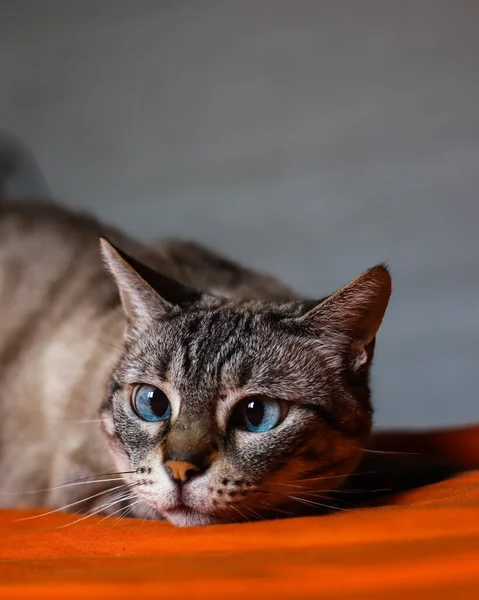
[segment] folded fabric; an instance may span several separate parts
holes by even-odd
[[[321,516],[177,530],[164,522],[92,517],[80,521],[78,516],[56,513],[29,520],[18,520],[42,511],[0,511],[0,598],[97,599],[146,598],[185,599],[246,599],[267,598],[300,600],[308,598],[370,600],[465,598],[479,598],[479,469],[479,438],[479,426],[431,433],[389,433],[378,437],[378,446],[389,451],[420,452],[430,456],[460,461],[472,470],[444,481],[389,497],[386,504]]]

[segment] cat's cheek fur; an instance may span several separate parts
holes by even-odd
[[[107,446],[110,454],[119,472],[126,473],[132,470],[130,462],[121,442],[116,433],[112,416],[110,412],[104,409],[101,414],[102,429],[107,442]]]

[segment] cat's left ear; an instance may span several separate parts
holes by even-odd
[[[314,334],[320,335],[327,331],[343,333],[348,339],[365,347],[374,339],[383,319],[389,300],[391,292],[391,279],[387,266],[379,265],[368,270],[333,294],[313,307],[298,320]]]
[[[100,242],[102,256],[107,267],[113,276],[118,287],[123,308],[129,320],[134,324],[142,320],[149,320],[156,318],[160,318],[178,306],[184,306],[199,300],[202,296],[201,292],[186,287],[174,280],[159,273],[125,253],[105,239],[101,237]]]

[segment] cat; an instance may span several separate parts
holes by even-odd
[[[88,216],[42,201],[2,201],[0,209],[0,505],[15,507],[43,506],[83,513],[166,519],[180,527],[308,514],[341,508],[340,490],[364,461],[373,421],[369,378],[376,337],[392,293],[390,271],[382,264],[371,268],[333,294],[317,300],[304,299],[275,278],[247,269],[197,244],[178,240],[144,245]]]

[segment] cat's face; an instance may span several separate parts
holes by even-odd
[[[253,302],[236,302],[193,292],[155,274],[104,244],[106,259],[117,280],[128,317],[133,320],[127,336],[126,349],[112,376],[102,413],[106,434],[120,470],[133,472],[126,477],[135,493],[160,515],[181,526],[256,519],[302,513],[325,504],[328,491],[334,489],[355,468],[371,427],[368,374],[376,332],[385,310],[390,290],[390,278],[383,266],[371,270],[322,303],[293,303],[276,305]]]

